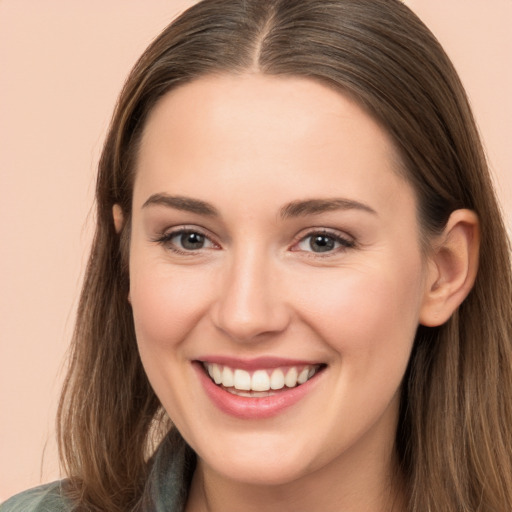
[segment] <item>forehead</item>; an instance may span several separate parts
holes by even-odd
[[[247,73],[242,75],[215,75],[203,77],[168,92],[156,105],[150,113],[143,133],[142,146],[154,145],[165,136],[165,131],[178,130],[184,137],[193,134],[192,139],[199,140],[206,132],[209,139],[218,135],[219,139],[228,134],[232,140],[235,134],[231,130],[234,126],[245,129],[237,134],[240,140],[246,142],[248,137],[255,134],[258,141],[273,140],[275,149],[292,144],[299,136],[307,134],[313,143],[325,140],[326,131],[331,131],[333,137],[337,137],[342,130],[344,138],[357,139],[362,129],[378,146],[393,154],[393,144],[383,129],[351,98],[314,80],[300,77],[263,75],[258,73]],[[349,121],[350,125],[342,124],[337,121]]]
[[[267,194],[271,184],[274,197],[280,191],[284,201],[297,199],[292,195],[323,196],[336,190],[337,194],[369,199],[373,191],[380,191],[379,196],[400,193],[401,187],[408,187],[397,171],[399,159],[389,136],[357,103],[337,91],[310,79],[293,77],[274,77],[257,74],[204,77],[169,92],[161,99],[148,118],[142,138],[138,160],[134,199],[144,202],[144,196],[160,192],[188,194],[195,189],[200,198],[207,200],[212,193],[222,189],[227,197],[235,193]]]

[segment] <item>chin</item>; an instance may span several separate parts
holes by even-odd
[[[245,439],[243,443],[232,439],[224,447],[215,447],[215,451],[211,449],[199,450],[198,455],[203,462],[218,474],[229,480],[241,483],[260,485],[281,485],[290,483],[300,478],[315,469],[313,466],[321,465],[320,461],[315,465],[308,455],[308,450],[304,449],[301,443],[293,440],[293,436],[287,435],[284,440],[279,436],[272,435],[270,439],[263,435],[255,435],[253,439]],[[290,446],[290,440],[294,441]]]
[[[220,474],[225,478],[234,481],[245,484],[250,484],[264,486],[276,486],[289,484],[295,481],[308,472],[308,468],[298,462],[284,461],[279,456],[271,460],[263,460],[260,458],[256,460],[247,458],[244,460],[234,457],[229,460],[224,460],[222,464],[212,466],[213,470]]]

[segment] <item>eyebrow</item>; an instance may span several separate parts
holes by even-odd
[[[325,212],[339,210],[360,210],[374,215],[378,215],[374,209],[367,205],[354,200],[339,198],[333,198],[331,199],[311,199],[300,201],[294,201],[286,205],[281,209],[280,214],[282,219],[286,219],[292,217],[297,217],[320,214]]]
[[[210,204],[204,201],[182,196],[175,196],[159,193],[150,196],[143,205],[142,208],[146,208],[153,205],[157,205],[164,206],[205,216],[218,216],[218,212],[216,208]]]
[[[299,200],[291,202],[281,208],[280,215],[283,220],[290,218],[311,215],[315,215],[330,211],[341,210],[358,210],[377,215],[376,211],[368,205],[354,200],[339,198],[334,198],[330,199],[315,199]],[[218,210],[212,205],[204,201],[184,196],[173,196],[162,193],[158,193],[150,196],[141,207],[146,208],[153,205],[163,206],[193,213],[212,217],[219,216]]]

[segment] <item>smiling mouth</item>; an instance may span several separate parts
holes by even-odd
[[[238,396],[258,398],[272,396],[283,391],[300,386],[308,381],[327,365],[322,364],[306,365],[273,368],[269,369],[258,369],[254,371],[249,371],[214,363],[202,362],[203,368],[213,382],[218,386],[230,393]]]

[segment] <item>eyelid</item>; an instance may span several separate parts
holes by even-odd
[[[356,242],[355,238],[344,231],[331,228],[321,227],[312,227],[302,231],[296,235],[289,249],[293,252],[302,252],[309,257],[322,258],[333,256],[352,248],[356,247]],[[216,241],[214,236],[206,229],[196,225],[176,225],[178,226],[168,227],[159,234],[151,239],[151,241],[161,245],[175,253],[182,255],[193,256],[208,250],[221,248],[220,244]],[[313,235],[324,235],[333,238],[339,245],[337,248],[324,252],[307,251],[296,247],[302,242]],[[192,250],[181,249],[170,241],[174,237],[188,233],[196,233],[205,237],[214,247],[209,247]]]
[[[184,250],[175,245],[170,243],[173,238],[182,234],[191,233],[196,233],[203,236],[214,246],[213,249],[219,249],[220,245],[209,232],[209,231],[196,225],[178,225],[164,230],[159,234],[151,239],[151,241],[161,245],[175,253],[182,255],[193,256],[206,250],[211,250],[213,247],[202,248],[195,250]]]
[[[309,229],[305,232],[303,231],[296,236],[290,248],[292,252],[304,252],[309,257],[318,257],[323,258],[336,255],[349,249],[356,247],[356,240],[346,232],[330,228],[320,227],[314,227]],[[324,235],[332,238],[341,245],[337,248],[331,251],[321,252],[308,251],[301,249],[294,249],[302,242],[315,235]]]

